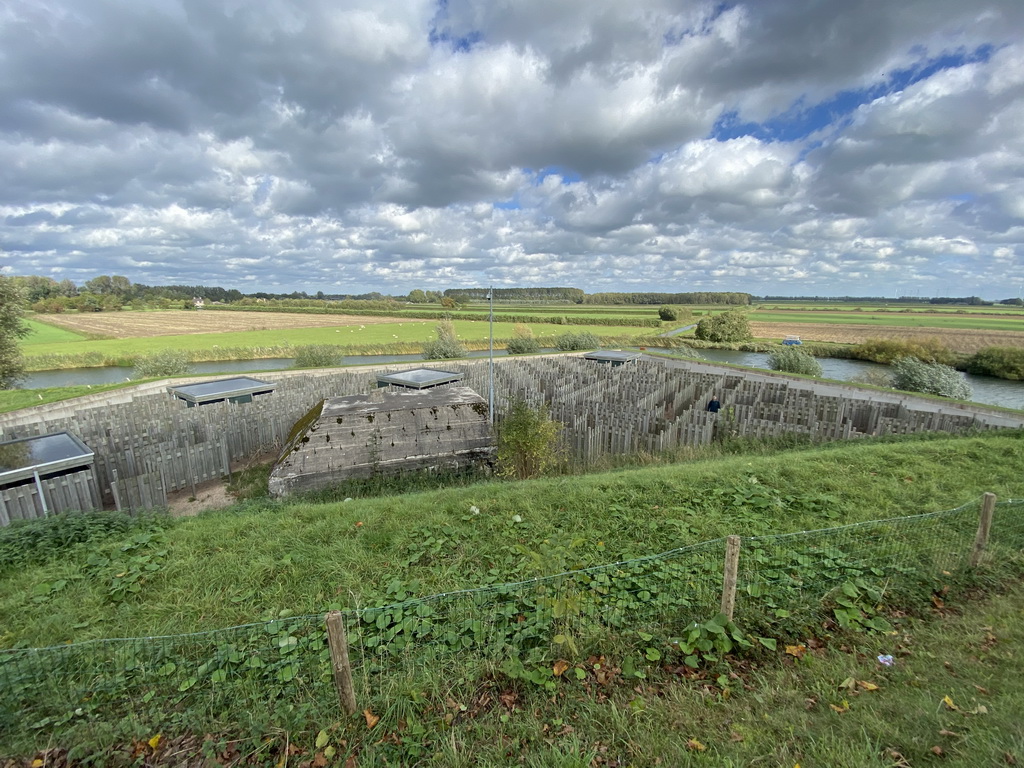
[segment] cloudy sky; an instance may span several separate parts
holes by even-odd
[[[0,269],[7,274],[38,274],[81,281],[112,273],[146,284],[199,283],[243,290],[405,293],[414,288],[563,285],[587,290],[739,290],[761,295],[973,295],[1016,298],[1024,285],[1024,3],[1019,0],[752,0],[708,3],[684,0],[4,0],[0,5]]]

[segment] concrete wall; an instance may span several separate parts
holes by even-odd
[[[492,460],[495,448],[487,415],[487,403],[469,387],[448,386],[424,390],[389,388],[363,394],[327,399],[301,420],[271,473],[269,487],[272,495],[281,496],[328,487],[348,479],[418,470],[459,470]]]

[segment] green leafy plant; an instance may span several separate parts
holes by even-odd
[[[746,341],[752,338],[752,334],[749,321],[745,312],[734,310],[730,310],[713,316],[702,318],[698,323],[694,333],[695,337],[699,340],[718,342],[737,342]]]
[[[456,359],[464,357],[469,353],[464,344],[458,340],[453,323],[449,320],[443,320],[436,325],[437,339],[424,345],[423,352],[424,359],[431,360]]]
[[[821,377],[823,368],[813,356],[796,346],[787,346],[772,351],[769,355],[768,362],[771,370]]]
[[[600,344],[600,340],[595,334],[588,332],[569,332],[555,337],[555,347],[561,351],[577,351],[597,348]]]
[[[187,375],[191,370],[189,355],[184,351],[172,349],[165,349],[152,354],[136,358],[134,365],[134,374],[136,378],[149,378]]]
[[[514,331],[514,336],[506,342],[506,349],[509,355],[532,354],[539,352],[540,348],[539,342],[533,336],[532,330],[526,324],[517,324]]]
[[[969,373],[996,377],[1011,380],[1024,380],[1024,348],[1014,347],[988,347],[978,351],[967,360],[966,369]]]
[[[702,663],[717,663],[727,654],[753,647],[753,643],[747,638],[734,622],[723,613],[719,614],[704,623],[693,622],[681,637],[671,640],[670,644],[683,656],[683,664],[696,670]]]
[[[343,358],[341,348],[333,345],[304,345],[295,347],[293,368],[318,368],[335,367],[341,365]]]
[[[658,311],[659,317],[662,321],[676,321],[678,318],[678,313],[676,308],[666,305],[660,307]]]
[[[832,612],[838,625],[844,629],[861,631],[892,632],[892,626],[879,612],[882,595],[881,590],[874,588],[861,578],[843,582],[832,598],[833,605]]]
[[[550,419],[545,406],[533,408],[522,398],[516,398],[510,404],[498,423],[497,434],[498,449],[497,453],[498,474],[506,478],[525,479],[541,475],[556,465],[559,459],[558,443],[562,425]]]
[[[892,384],[895,389],[943,396],[960,400],[967,400],[972,396],[972,390],[961,374],[952,367],[938,363],[926,363],[914,357],[902,357],[893,364]]]

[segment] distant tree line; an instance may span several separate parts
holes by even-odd
[[[865,304],[863,303],[953,305],[976,306],[990,306],[994,304],[1014,306],[1024,306],[1024,301],[1020,298],[1012,298],[995,301],[988,301],[976,296],[962,297],[933,297],[903,296],[896,298],[887,297],[855,296],[765,296],[751,298],[758,302],[773,302],[846,303]]]
[[[567,302],[575,304],[584,303],[585,292],[580,289],[564,287],[527,287],[523,288],[494,288],[494,300],[508,302]],[[485,288],[469,288],[467,289],[448,289],[444,291],[444,296],[462,304],[474,301],[486,301],[489,289]]]
[[[690,292],[682,293],[611,292],[585,295],[582,303],[598,305],[661,305],[684,304],[717,305],[750,305],[752,298],[750,294],[739,292]]]

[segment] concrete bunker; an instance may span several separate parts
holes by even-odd
[[[269,492],[276,497],[325,488],[348,479],[418,471],[458,471],[492,463],[495,447],[488,420],[488,409],[485,400],[468,386],[448,386],[428,389],[389,388],[376,390],[372,393],[331,398],[321,401],[296,422],[270,475]]]

